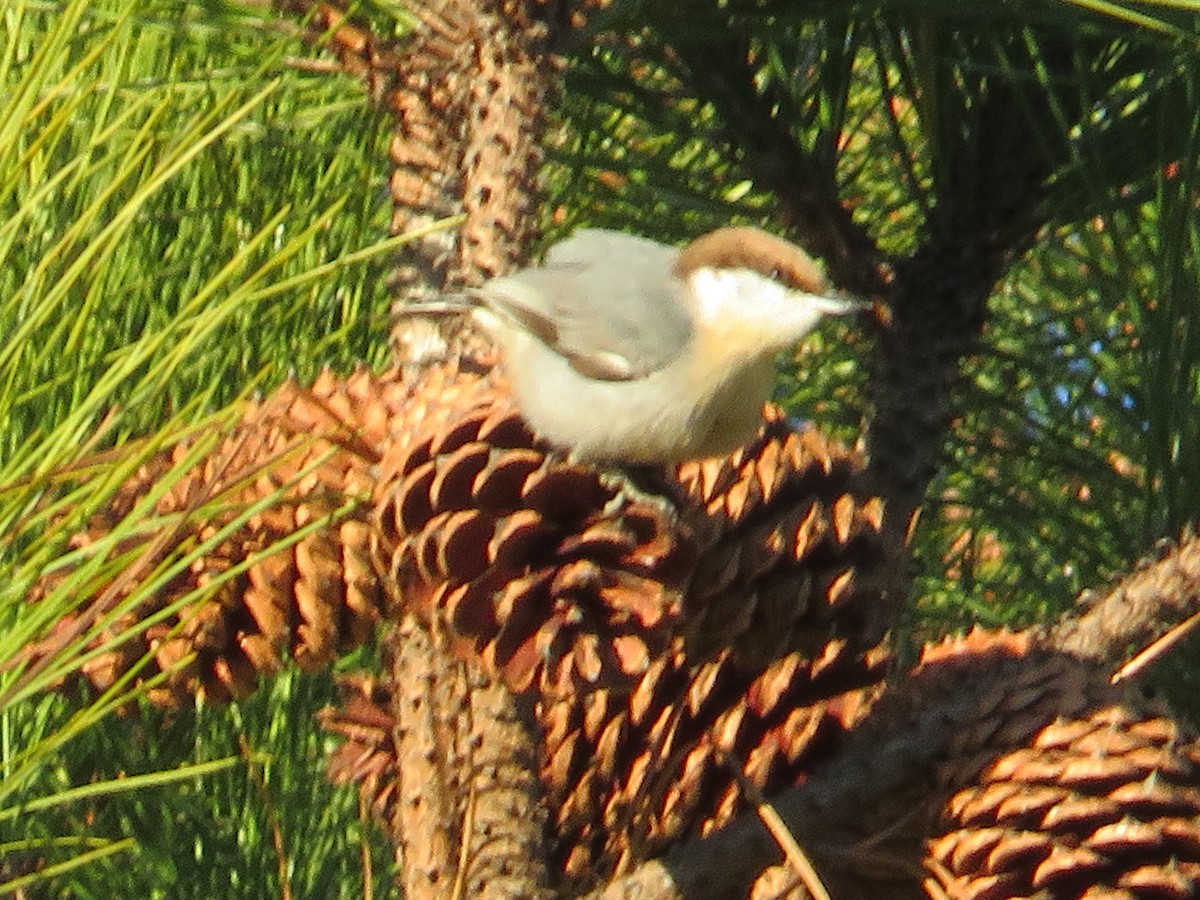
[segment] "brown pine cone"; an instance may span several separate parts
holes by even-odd
[[[604,473],[571,462],[537,442],[522,421],[504,387],[490,378],[464,379],[456,390],[432,399],[409,438],[392,444],[380,468],[377,508],[377,564],[398,601],[447,631],[459,653],[477,660],[519,693],[534,688],[550,694],[614,683],[631,684],[669,644],[682,609],[682,588],[693,546],[674,526],[669,511],[646,500],[626,498]]]
[[[133,639],[87,662],[82,673],[102,690],[148,653],[154,658],[139,678],[172,669],[168,682],[149,692],[154,701],[172,705],[197,690],[216,702],[252,692],[259,674],[272,674],[290,657],[306,670],[316,669],[372,635],[382,607],[382,593],[370,561],[368,512],[361,505],[372,489],[371,471],[388,436],[392,416],[406,392],[395,374],[380,377],[363,370],[342,381],[326,371],[310,389],[289,381],[265,401],[250,405],[238,426],[194,462],[194,443],[181,443],[148,464],[118,492],[111,506],[70,542],[76,549],[96,543],[173,468],[190,466],[153,506],[159,529],[128,538],[111,555],[141,554],[74,616],[59,622],[53,635],[30,652],[34,658],[52,653],[121,605],[157,567],[191,553],[193,558],[149,598],[121,612],[90,645],[100,644],[156,618]],[[45,594],[66,575],[62,571],[35,588],[32,599]]]
[[[1174,721],[1118,705],[1054,722],[1039,731],[1026,746],[996,758],[974,782],[953,795],[943,809],[941,836],[931,840],[927,865],[930,871],[931,896],[970,900],[1028,897],[1130,900],[1141,897],[1190,898],[1200,893],[1200,744]]]
[[[857,485],[861,461],[809,431],[794,432],[777,411],[770,411],[759,438],[727,459],[714,459],[657,473],[665,499],[655,502],[621,484],[619,475],[572,463],[538,442],[525,427],[502,381],[464,376],[405,419],[415,426],[391,446],[381,467],[377,495],[378,565],[404,606],[445,627],[463,654],[477,657],[518,693],[535,687],[548,696],[578,687],[631,688],[650,663],[680,641],[694,664],[732,648],[734,660],[752,674],[794,649],[816,659],[831,645],[849,644],[838,653],[866,652],[879,643],[895,615],[891,583],[896,555],[882,536],[882,504]]]
[[[684,838],[710,833],[747,808],[737,772],[762,791],[770,794],[797,784],[836,751],[847,726],[861,714],[863,695],[855,689],[875,683],[886,671],[887,656],[881,649],[868,654],[853,653],[845,643],[830,646],[815,662],[795,651],[755,675],[734,662],[728,653],[698,666],[689,666],[681,653],[657,659],[633,693],[623,696],[607,691],[542,703],[539,713],[543,734],[543,780],[552,812],[553,862],[568,879],[584,882],[618,876]]]
[[[757,671],[776,658],[798,649],[814,660],[831,644],[843,640],[864,651],[878,644],[893,624],[901,598],[896,568],[904,557],[903,548],[889,544],[883,533],[883,502],[862,488],[862,458],[825,439],[814,429],[794,430],[780,409],[768,406],[760,435],[730,456],[680,465],[678,475],[689,521],[709,538],[692,574],[686,599],[685,640],[693,659],[702,659],[729,648],[748,670]]]
[[[837,897],[910,897],[917,884],[899,876],[921,857],[929,897],[968,900],[1008,898],[1192,897],[1200,888],[1200,745],[1176,724],[1115,687],[1088,662],[1048,648],[1034,634],[976,632],[926,649],[921,663],[906,679],[885,690],[867,717],[848,735],[836,760],[816,773],[801,793],[801,844],[814,856]]]
[[[802,778],[832,744],[858,701],[839,699],[881,677],[886,657],[879,644],[895,612],[887,589],[895,558],[882,536],[882,504],[858,488],[860,461],[808,431],[796,432],[773,410],[757,440],[728,459],[688,464],[661,475],[664,501],[656,503],[548,450],[527,432],[501,382],[462,375],[407,420],[421,424],[392,446],[379,470],[377,563],[400,604],[446,632],[462,656],[477,660],[517,692],[536,691],[544,733],[544,778],[558,842],[554,859],[572,879],[612,874],[682,837],[716,827],[742,806],[734,766],[762,788],[776,789]]]
[[[394,813],[399,783],[399,764],[394,735],[395,716],[391,708],[393,693],[390,680],[360,673],[338,677],[343,703],[338,707],[327,707],[318,714],[318,719],[325,730],[341,736],[345,741],[329,757],[329,777],[335,784],[356,783],[367,807],[382,821],[391,821]]]

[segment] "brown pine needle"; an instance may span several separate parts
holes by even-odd
[[[1138,653],[1111,676],[1110,682],[1114,685],[1137,675],[1172,649],[1188,636],[1200,623],[1200,611],[1177,624]]]
[[[756,785],[746,778],[743,770],[727,752],[720,754],[724,763],[737,779],[743,792],[751,802],[764,825],[783,851],[785,856],[814,900],[832,900],[814,866],[774,807],[766,799]]]
[[[469,792],[461,826],[460,851],[457,871],[451,895],[451,900],[465,900],[466,883],[468,870],[471,862],[471,852],[477,796],[476,792],[477,784],[473,776],[469,784]]]

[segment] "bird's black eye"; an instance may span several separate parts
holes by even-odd
[[[770,270],[769,275],[771,279],[776,280],[780,280],[782,274],[780,268],[775,267]]]

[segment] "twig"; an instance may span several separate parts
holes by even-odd
[[[373,900],[373,866],[370,842],[366,836],[372,824],[369,804],[361,789],[358,796],[360,831],[360,848],[363,879],[362,900]]]
[[[783,851],[788,861],[796,872],[814,900],[832,900],[809,857],[800,846],[795,837],[774,807],[763,795],[759,788],[745,776],[743,767],[739,765],[730,753],[722,751],[720,755],[722,762],[734,776],[745,796],[753,803],[759,818]]]
[[[1200,611],[1179,623],[1138,653],[1113,674],[1110,680],[1113,685],[1136,676],[1171,650],[1192,633],[1200,623]]]

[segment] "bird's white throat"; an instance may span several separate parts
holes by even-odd
[[[703,266],[690,272],[685,287],[698,322],[720,329],[750,329],[763,332],[764,349],[784,347],[799,340],[812,330],[824,315],[848,312],[858,307],[851,302],[794,289],[756,271],[742,268],[719,268]]]

